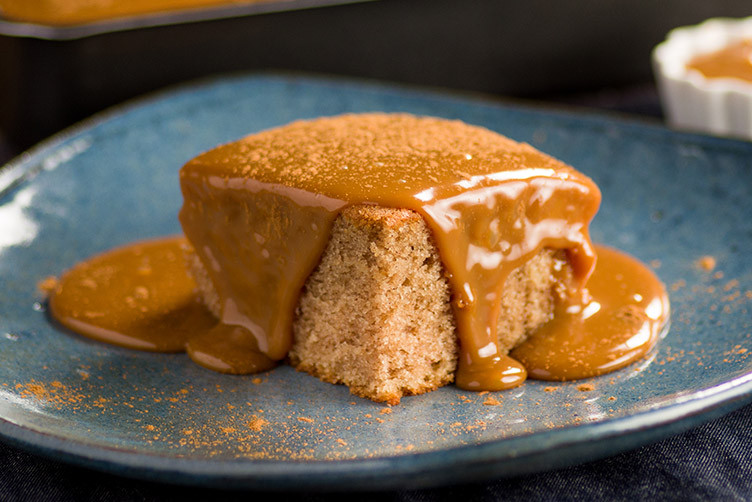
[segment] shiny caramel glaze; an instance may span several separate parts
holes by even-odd
[[[72,330],[97,340],[136,349],[165,352],[186,351],[195,362],[215,371],[237,374],[252,373],[272,368],[276,363],[258,352],[255,338],[244,328],[220,323],[207,311],[198,295],[195,282],[188,273],[184,257],[190,247],[183,237],[174,237],[128,245],[91,258],[65,273],[50,296],[50,310],[53,317]],[[642,357],[655,343],[668,318],[669,307],[665,289],[652,272],[635,259],[615,250],[598,246],[598,263],[588,282],[589,295],[584,295],[585,302],[558,301],[555,317],[511,353],[515,360],[503,372],[501,378],[516,382],[527,368],[528,377],[545,380],[570,380],[603,374],[625,366]],[[467,373],[458,384],[472,390],[483,389],[487,382],[473,379],[473,373]]]
[[[242,374],[263,371],[272,367],[276,364],[258,352],[253,337],[249,337],[246,331],[220,324],[204,305],[199,295],[195,281],[187,272],[186,255],[191,252],[189,243],[182,236],[135,243],[106,252],[78,264],[63,275],[49,298],[50,312],[57,321],[70,329],[93,339],[134,349],[161,352],[181,352],[185,350],[194,361],[210,369],[226,373]]]
[[[654,345],[669,316],[669,303],[665,288],[649,268],[626,254],[604,246],[597,246],[598,260],[595,270],[587,284],[588,293],[582,303],[558,302],[554,318],[513,351],[510,355],[523,364],[530,378],[545,380],[572,380],[604,374],[625,366],[643,357]]]
[[[188,339],[194,332],[208,329],[216,324],[216,320],[197,297],[195,281],[187,275],[185,255],[190,246],[181,236],[162,240],[141,242],[114,249],[81,262],[63,274],[49,298],[50,311],[54,318],[66,327],[94,339],[135,349],[163,352],[182,352]]]
[[[546,247],[566,249],[576,278],[570,296],[575,298],[595,266],[595,253],[588,234],[588,225],[598,208],[601,196],[593,181],[572,168],[532,148],[485,129],[453,121],[404,115],[364,114],[297,122],[212,149],[187,163],[179,173],[185,202],[179,216],[185,233],[205,267],[220,299],[222,324],[241,327],[254,335],[260,351],[274,361],[284,358],[292,343],[291,329],[295,305],[304,282],[318,262],[338,212],[347,205],[368,203],[415,210],[422,215],[432,231],[453,292],[453,306],[461,348],[457,382],[463,388],[498,390],[518,385],[526,378],[523,366],[501,353],[497,345],[496,325],[505,281],[510,272]]]
[[[711,78],[734,78],[752,82],[752,39],[744,39],[733,43],[717,51],[711,53],[698,55],[691,59],[687,64],[687,68],[699,71],[706,77]]]

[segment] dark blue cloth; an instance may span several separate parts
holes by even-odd
[[[752,500],[752,404],[740,410],[684,433],[645,447],[606,459],[556,471],[508,479],[492,480],[488,482],[423,490],[360,494],[354,497],[358,500],[400,501],[515,500],[533,501],[538,500]],[[353,500],[353,494],[318,493],[314,494],[229,492],[137,481],[75,467],[39,457],[0,443],[0,502],[49,500],[70,501],[162,501],[211,500],[255,502],[292,499],[322,501]]]

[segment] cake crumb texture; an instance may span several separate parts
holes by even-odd
[[[426,224],[418,214],[410,210],[361,205],[346,208],[335,222],[331,239],[318,266],[306,283],[298,305],[294,327],[294,345],[288,357],[294,366],[329,382],[347,384],[354,395],[397,405],[402,396],[420,394],[452,382],[457,365],[458,344],[451,304],[451,293],[438,253]],[[526,339],[527,335],[552,317],[557,282],[552,273],[556,260],[564,260],[564,252],[545,249],[511,274],[507,281],[498,327],[500,349],[505,353]]]
[[[385,208],[374,206],[354,206],[344,210],[335,222],[331,238],[318,267],[308,279],[299,302],[294,327],[294,344],[289,356],[293,365],[328,382],[347,384],[353,394],[391,404],[398,403],[401,396],[427,392],[453,381],[458,351],[449,299],[449,288],[428,228],[418,214],[410,210]]]

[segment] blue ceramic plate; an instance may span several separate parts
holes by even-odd
[[[7,441],[37,452],[119,474],[194,484],[267,488],[378,488],[432,485],[538,471],[606,456],[684,430],[748,402],[752,388],[752,176],[752,144],[674,133],[663,128],[596,117],[518,108],[476,100],[349,81],[258,75],[205,82],[118,109],[51,140],[0,171],[0,432]],[[227,376],[204,370],[181,355],[152,354],[103,345],[58,328],[49,321],[36,283],[95,253],[130,241],[180,232],[176,214],[181,203],[176,172],[183,163],[200,152],[238,137],[300,118],[372,110],[408,112],[463,119],[529,143],[577,167],[600,184],[604,202],[592,228],[594,240],[624,249],[652,266],[669,287],[673,312],[671,329],[648,359],[610,375],[585,381],[553,384],[533,381],[509,392],[481,395],[447,387],[390,408],[351,396],[345,387],[330,385],[284,366],[259,376]],[[702,256],[714,257],[715,269],[701,267]]]

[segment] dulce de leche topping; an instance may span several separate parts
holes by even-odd
[[[566,249],[574,274],[575,289],[581,292],[595,265],[595,254],[587,229],[600,204],[600,191],[588,177],[525,144],[518,143],[485,129],[454,121],[404,115],[364,114],[303,121],[257,134],[206,152],[186,164],[179,174],[185,202],[179,216],[185,233],[205,267],[220,300],[221,324],[252,333],[259,351],[273,360],[283,359],[291,346],[293,313],[302,286],[320,258],[339,210],[348,205],[363,203],[416,210],[431,228],[450,283],[461,350],[457,384],[468,389],[497,390],[517,385],[525,379],[525,368],[498,350],[496,325],[506,276],[545,247]]]
[[[720,50],[711,53],[699,55],[691,59],[687,65],[687,69],[693,69],[698,71],[708,78],[734,78],[752,82],[752,39],[743,39],[728,45]]]
[[[94,339],[135,349],[162,352],[182,352],[193,333],[211,329],[216,323],[216,319],[206,308],[196,293],[196,283],[187,273],[186,252],[191,248],[182,236],[134,243],[90,258],[76,265],[64,274],[50,295],[50,310],[58,322],[71,329]]]
[[[587,283],[588,295],[583,303],[557,302],[553,318],[526,341],[511,352],[511,356],[523,363],[531,378],[546,380],[572,380],[604,374],[627,365],[643,357],[656,342],[668,318],[669,304],[665,289],[650,269],[635,259],[619,251],[603,246],[596,246],[598,257],[597,267]]]

